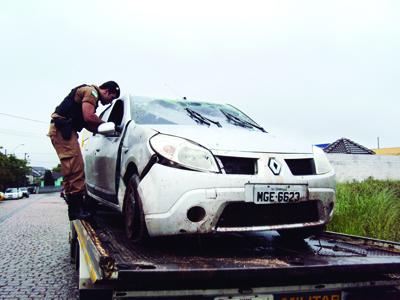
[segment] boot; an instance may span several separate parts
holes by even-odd
[[[68,206],[68,216],[70,221],[76,220],[77,219],[82,220],[90,218],[90,213],[85,211],[83,208],[83,195],[81,194],[72,194],[68,196],[68,202],[67,200]]]
[[[87,220],[91,217],[91,213],[87,210],[85,205],[84,204],[84,195],[82,194],[80,195],[79,195],[77,203],[78,203],[77,212],[78,212],[77,219],[86,220]]]
[[[72,198],[71,195],[69,195],[65,197],[67,198],[65,199],[68,206],[68,216],[70,221],[72,221],[76,219],[77,217],[76,218],[77,213],[76,202],[73,196]]]

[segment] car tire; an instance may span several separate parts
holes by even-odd
[[[134,174],[130,179],[127,185],[123,205],[124,224],[125,228],[126,236],[133,241],[138,243],[146,241],[148,238],[148,234],[147,230],[142,206],[142,202],[139,195],[137,188],[140,180],[138,175]]]
[[[317,236],[321,234],[325,231],[325,225],[321,225],[317,226],[292,229],[280,230],[278,232],[282,239],[289,240],[303,240],[311,236]]]

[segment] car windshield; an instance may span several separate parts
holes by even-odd
[[[17,189],[15,188],[8,188],[8,190],[7,188],[5,192],[8,193],[17,193]]]
[[[264,131],[259,125],[243,113],[231,105],[202,102],[186,100],[173,100],[138,97],[130,97],[132,111],[131,112],[133,120],[138,124],[159,124],[182,125],[201,125],[221,127],[239,127],[251,130],[259,130]]]

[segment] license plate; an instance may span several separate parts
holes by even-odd
[[[321,292],[302,292],[294,293],[276,294],[274,295],[270,294],[260,295],[262,294],[254,295],[246,295],[215,297],[214,300],[340,300],[342,299],[340,291],[323,291]]]
[[[274,296],[270,294],[265,294],[267,295],[247,295],[231,296],[217,297],[213,299],[215,300],[274,300]]]
[[[287,185],[281,184],[279,185],[253,185],[253,202],[256,204],[261,204],[284,203],[294,203],[303,200],[307,199],[307,185]]]
[[[275,296],[275,300],[340,300],[342,299],[340,291],[322,291],[320,292],[298,293],[280,294],[276,294]]]

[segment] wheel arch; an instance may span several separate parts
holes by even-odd
[[[134,162],[130,162],[127,167],[126,171],[123,177],[123,179],[125,186],[127,185],[130,179],[134,174],[139,175],[139,172],[137,167],[135,163]]]

